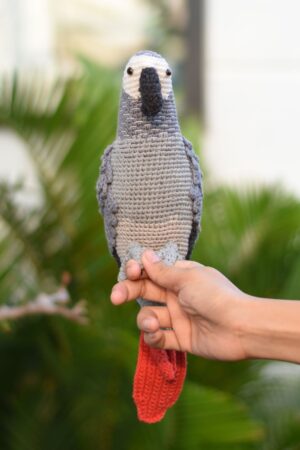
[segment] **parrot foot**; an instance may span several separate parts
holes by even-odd
[[[139,420],[147,423],[154,423],[160,421],[164,416],[167,410],[174,405],[180,395],[184,382],[186,374],[186,353],[172,350],[162,350],[149,347],[144,341],[143,333],[141,333],[140,338],[138,358],[133,387],[133,396],[137,409],[137,413]]]
[[[146,247],[136,242],[130,244],[128,248],[125,256],[122,260],[121,266],[119,272],[118,281],[122,281],[126,279],[126,275],[125,268],[127,262],[131,259],[135,260],[143,268],[141,260],[142,254],[148,247]],[[166,245],[159,250],[155,252],[159,257],[165,264],[170,266],[174,264],[177,260],[181,260],[183,259],[179,252],[177,244],[171,241],[169,241]]]
[[[138,416],[139,420],[149,423],[157,422],[163,418],[167,410],[175,403],[181,392],[186,373],[186,353],[170,350],[154,349],[147,345],[144,341],[143,333],[141,333],[139,346],[139,350],[136,370],[134,380],[133,397],[137,407]],[[118,282],[126,279],[125,265],[131,258],[138,262],[143,269],[141,258],[143,251],[147,248],[137,243],[131,243],[122,262],[118,278]],[[177,244],[170,241],[156,253],[166,265],[173,265],[178,259],[183,259],[179,253]],[[157,306],[166,307],[160,303],[148,299],[138,298],[137,301],[141,307],[146,306]]]

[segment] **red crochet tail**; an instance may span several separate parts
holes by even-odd
[[[144,341],[143,332],[140,336],[137,366],[134,378],[133,397],[137,407],[137,411],[139,420],[149,423],[153,423],[160,420],[164,417],[166,410],[174,404],[178,398],[182,389],[186,373],[186,353],[172,350],[164,350],[154,349],[148,346]]]

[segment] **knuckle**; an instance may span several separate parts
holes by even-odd
[[[156,316],[155,315],[152,309],[151,310],[151,306],[147,306],[147,305],[143,307],[141,313],[143,313],[143,318],[150,317]]]
[[[163,262],[160,262],[156,264],[156,274],[161,277],[167,275],[169,271],[170,267],[166,266]]]
[[[219,274],[219,271],[216,269],[212,267],[208,266],[204,268],[206,269],[205,270],[207,274],[215,275]]]
[[[205,266],[199,266],[191,269],[191,279],[195,281],[195,280],[199,280],[199,276],[201,278],[207,274],[209,269],[209,267]]]
[[[146,296],[147,287],[146,285],[146,281],[144,278],[141,282],[140,292],[140,296],[143,298],[147,297]]]

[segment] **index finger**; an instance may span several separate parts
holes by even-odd
[[[130,259],[126,264],[125,268],[126,274],[128,279],[133,280],[137,280],[143,278],[148,278],[147,272],[143,269],[142,270],[141,264],[133,259]],[[193,261],[185,260],[177,260],[174,265],[176,267],[184,269],[188,269],[198,267],[202,265]]]
[[[113,304],[118,305],[126,302],[132,300],[139,298],[156,301],[160,303],[166,303],[168,298],[169,292],[165,289],[158,286],[154,284],[151,280],[147,279],[141,279],[136,281],[126,280],[122,281],[116,284],[113,288],[111,294],[111,300]]]

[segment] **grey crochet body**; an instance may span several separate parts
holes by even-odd
[[[118,133],[115,141],[105,152],[102,159],[102,165],[97,186],[97,193],[101,212],[104,216],[106,234],[110,250],[121,266],[120,278],[124,278],[123,265],[129,257],[141,258],[139,254],[145,246],[158,252],[164,260],[174,263],[176,259],[189,257],[199,232],[202,204],[201,174],[196,156],[191,145],[181,134],[172,90],[163,101],[161,109],[152,116],[145,115],[141,107],[142,98],[133,98],[123,90],[120,105]],[[159,57],[156,53],[146,52],[144,54]],[[159,81],[159,88],[164,81]],[[140,89],[143,96],[143,85]]]

